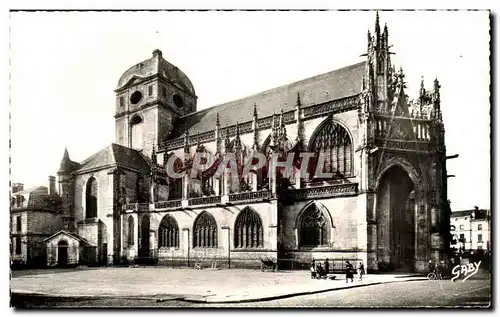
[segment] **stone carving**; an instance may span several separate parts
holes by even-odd
[[[230,194],[229,196],[229,200],[230,202],[241,201],[249,201],[256,200],[269,199],[271,194],[270,191],[265,190],[263,191],[249,192]]]
[[[314,187],[292,190],[290,196],[294,199],[298,200],[322,197],[340,196],[357,194],[358,190],[358,183],[348,183],[350,184],[345,184],[329,186]]]
[[[188,200],[188,204],[189,206],[204,205],[216,204],[221,202],[221,196],[207,196],[209,197],[204,197],[192,198]]]
[[[182,207],[181,206],[181,200],[175,200],[171,201],[155,202],[155,209],[174,208]]]

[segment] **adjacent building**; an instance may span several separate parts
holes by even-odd
[[[452,212],[450,219],[450,226],[452,237],[451,248],[460,253],[481,252],[491,251],[491,214],[489,209],[480,209],[476,207],[473,209],[456,211]]]
[[[43,186],[25,189],[22,183],[13,183],[11,189],[11,200],[10,217],[11,223],[10,230],[11,260],[14,265],[44,266],[46,261],[46,248],[45,239],[58,230],[62,229],[62,211],[61,200],[56,191],[56,178],[50,175],[49,180],[49,187]]]

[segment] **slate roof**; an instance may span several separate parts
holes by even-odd
[[[75,172],[81,172],[107,166],[127,167],[138,170],[147,174],[150,170],[149,163],[149,159],[139,152],[135,150],[113,143],[96,153],[80,163],[80,168]]]
[[[454,211],[451,213],[451,217],[453,218],[460,217],[468,217],[472,215],[472,213],[476,211],[475,209],[471,209],[467,210],[462,210]],[[478,209],[479,215],[476,215],[476,219],[482,219],[487,217],[488,215],[488,210],[484,209]]]
[[[155,50],[153,53],[153,57],[136,64],[128,69],[120,78],[116,90],[124,87],[135,79],[141,80],[157,74],[167,79],[175,85],[182,89],[187,91],[193,95],[195,95],[195,90],[190,80],[181,70],[164,59],[160,50]]]
[[[47,238],[43,240],[44,242],[49,240],[61,234],[64,234],[74,238],[75,239],[79,240],[81,242],[85,245],[90,246],[96,246],[95,244],[87,240],[79,235],[75,233],[68,232],[64,230],[61,230],[59,231]]]
[[[12,208],[23,208],[38,210],[49,210],[56,211],[60,205],[61,199],[58,194],[48,194],[48,188],[44,186],[37,186],[13,193],[10,196],[14,198],[21,195],[25,198],[21,207],[16,206]]]
[[[253,114],[254,103],[256,104],[259,118],[270,116],[274,113],[279,114],[282,108],[284,112],[296,109],[297,93],[300,93],[301,103],[303,107],[356,95],[362,92],[362,84],[365,71],[365,61],[349,66],[269,90],[237,100],[195,112],[181,117],[174,122],[174,128],[168,139],[175,139],[183,136],[187,127],[190,135],[206,132],[215,129],[216,115],[219,114],[220,121],[223,129],[227,125],[251,121]]]

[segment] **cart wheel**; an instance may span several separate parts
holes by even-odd
[[[436,274],[432,272],[427,275],[428,280],[435,280],[436,278]]]

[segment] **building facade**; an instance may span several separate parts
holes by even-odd
[[[424,271],[428,261],[446,258],[450,246],[449,223],[449,207],[446,194],[446,152],[440,102],[440,85],[436,78],[430,91],[426,90],[423,81],[416,99],[407,98],[403,69],[396,71],[391,62],[388,27],[381,29],[377,13],[374,34],[368,33],[367,51],[362,62],[197,112],[197,97],[193,84],[182,71],[164,59],[161,51],[155,50],[152,57],[129,68],[120,78],[116,90],[116,142],[80,163],[71,161],[66,151],[58,173],[67,241],[71,234],[85,240],[95,249],[85,256],[101,263],[154,259],[161,264],[187,261],[189,265],[215,263],[219,266],[242,267],[260,267],[261,259],[272,259],[281,267],[300,267],[314,259],[363,260],[369,270]],[[257,151],[267,156],[295,157],[292,175],[265,173],[276,166],[235,175],[213,173],[222,156],[232,154],[241,162]],[[323,178],[308,167],[306,175],[298,173],[305,161],[299,157],[302,152],[315,153],[310,160],[317,163],[320,153],[325,159],[321,170],[332,175]],[[205,153],[211,168],[199,173],[193,173],[193,158],[196,153]],[[172,178],[167,171],[170,161],[180,178]],[[55,246],[50,238],[46,245]]]
[[[456,211],[452,212],[450,220],[452,239],[450,247],[459,253],[482,252],[491,251],[491,217],[490,210],[480,209],[477,207],[473,209]]]
[[[13,183],[11,188],[10,229],[11,260],[13,265],[38,266],[44,266],[46,259],[46,248],[44,240],[58,230],[62,229],[62,224],[60,198],[56,191],[56,178],[50,175],[49,180],[49,187],[41,186],[24,190],[24,185],[20,183]]]

